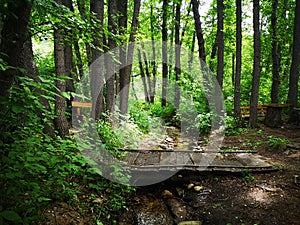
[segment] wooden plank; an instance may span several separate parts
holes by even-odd
[[[162,166],[167,165],[176,165],[176,155],[177,153],[173,151],[171,152],[161,152],[160,162],[158,163]]]
[[[242,165],[236,158],[236,156],[231,154],[229,158],[229,155],[217,155],[214,159],[210,166],[215,167],[230,167],[228,168],[237,167],[243,167],[243,163]]]
[[[150,153],[146,151],[144,152],[139,152],[139,153],[134,163],[134,165],[144,166],[146,161],[149,154]]]
[[[133,165],[139,154],[139,152],[126,152],[127,156],[126,154],[126,158],[125,160],[129,165]]]
[[[190,165],[194,165],[193,160],[192,162],[190,154],[182,152],[178,152],[177,154],[176,152],[176,164],[182,165],[186,165],[186,164]]]
[[[77,102],[73,101],[71,102],[73,103],[71,103],[73,107],[79,107],[88,108],[92,108],[92,103]]]
[[[236,156],[241,164],[247,167],[268,167],[272,166],[268,161],[270,160],[262,156],[258,155],[249,154],[245,153],[241,153]]]
[[[159,164],[160,160],[161,151],[160,153],[160,151],[156,151],[154,152],[149,152],[149,154],[145,162],[145,165],[152,165]]]

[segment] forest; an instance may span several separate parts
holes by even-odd
[[[300,185],[300,118],[299,95],[300,53],[300,0],[189,0],[108,0],[1,0],[0,9],[0,152],[0,224],[180,224],[299,224]],[[126,167],[130,152],[136,152],[149,149],[152,155],[143,154],[154,160],[155,154],[167,154],[173,152],[209,150],[217,160],[233,162],[233,158],[245,153],[257,153],[272,160],[272,172],[254,174],[250,170],[258,170],[257,163],[252,167],[245,164],[240,172],[234,173],[222,170],[223,174],[193,172],[180,174],[160,175],[157,182],[154,174],[150,183],[134,180],[141,178]],[[205,203],[192,201],[201,196],[211,195]],[[248,192],[251,200],[245,203],[246,197]],[[253,195],[254,191],[260,194],[260,198]]]

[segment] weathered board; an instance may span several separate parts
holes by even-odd
[[[205,171],[243,172],[246,169],[253,172],[258,171],[267,171],[276,170],[277,167],[268,159],[258,154],[242,150],[239,150],[231,152],[213,152],[182,150],[175,151],[151,150],[127,150],[127,156],[124,160],[129,168],[135,171],[167,171],[182,170]]]

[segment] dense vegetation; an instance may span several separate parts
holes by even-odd
[[[122,157],[122,148],[136,148],[138,139],[151,132],[163,120],[165,124],[180,127],[182,123],[193,124],[199,131],[199,135],[207,135],[211,130],[211,122],[216,113],[226,112],[226,135],[235,135],[242,131],[241,106],[250,105],[250,126],[254,128],[258,126],[257,105],[272,103],[291,103],[296,108],[298,104],[300,51],[299,47],[300,27],[300,0],[293,0],[253,1],[253,16],[251,1],[216,0],[205,4],[197,1],[167,0],[159,1],[147,0],[143,1],[65,0],[4,0],[0,7],[0,149],[1,190],[0,197],[0,224],[30,224],[40,220],[41,211],[54,202],[66,202],[78,206],[81,213],[93,208],[96,224],[111,223],[110,214],[126,206],[125,195],[134,189],[129,186],[114,183],[101,176],[102,172],[93,166],[93,162],[82,155],[73,136],[69,132],[74,124],[75,112],[72,108],[71,101],[93,102],[92,120],[96,122],[97,131],[104,148],[117,157]],[[214,111],[206,98],[205,88],[191,75],[193,71],[188,65],[197,65],[203,69],[200,62],[205,62],[216,78],[217,84],[222,90],[225,107],[216,105]],[[116,47],[131,42],[152,41],[162,44],[160,49],[155,44],[149,48],[119,48],[116,54],[106,54],[104,69],[92,68],[98,58]],[[87,95],[77,92],[90,67],[89,81],[93,84]],[[181,49],[187,49],[190,54],[187,60],[180,58]],[[114,64],[122,65],[121,70],[114,72]],[[137,56],[140,62],[131,65],[132,59]],[[113,168],[113,176],[119,176],[117,168]],[[190,102],[198,113],[195,117]],[[119,123],[120,118],[125,118],[123,124]],[[102,199],[100,204],[94,199]],[[105,74],[114,74],[107,78]]]

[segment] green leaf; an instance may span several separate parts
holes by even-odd
[[[53,200],[50,198],[43,197],[39,197],[38,200],[38,202],[51,201]]]
[[[12,107],[12,111],[17,114],[23,111],[24,109],[24,107],[20,105],[13,105]]]
[[[9,221],[16,222],[21,222],[22,220],[22,218],[14,211],[7,210],[2,212],[1,211],[0,215],[4,218]]]

